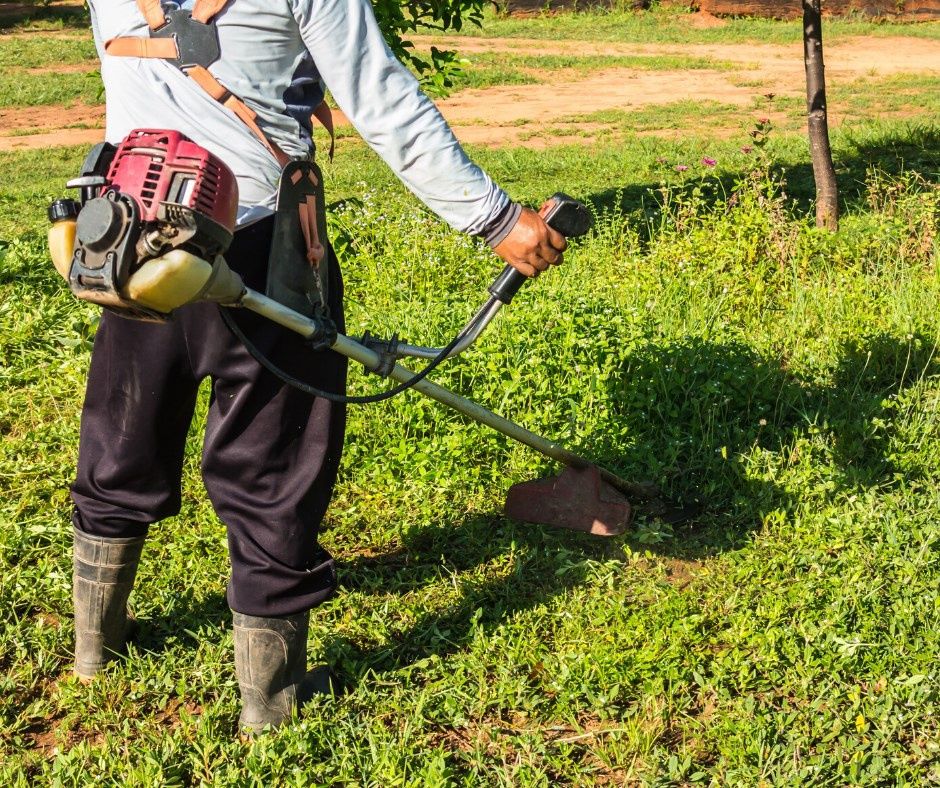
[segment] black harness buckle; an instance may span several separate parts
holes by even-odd
[[[207,67],[218,60],[221,55],[218,33],[214,20],[206,24],[193,20],[190,11],[182,9],[165,10],[166,23],[158,29],[151,31],[151,38],[171,38],[175,40],[179,57],[175,60],[167,59],[171,63],[181,69],[197,66]]]

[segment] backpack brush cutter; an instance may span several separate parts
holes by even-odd
[[[80,189],[80,200],[57,200],[49,207],[51,257],[76,296],[138,319],[163,320],[178,306],[196,301],[211,301],[227,308],[241,307],[257,313],[305,337],[316,350],[331,349],[400,384],[389,390],[369,397],[347,397],[315,389],[288,376],[257,351],[232,320],[227,321],[259,361],[287,382],[315,395],[350,402],[374,402],[412,388],[567,466],[558,476],[512,485],[505,503],[505,514],[518,520],[577,530],[600,536],[613,536],[625,532],[634,513],[631,501],[642,501],[641,512],[676,523],[695,514],[694,508],[674,508],[661,501],[654,485],[631,483],[554,442],[540,436],[425,378],[435,367],[465,350],[477,339],[502,307],[510,302],[527,278],[508,265],[488,289],[488,300],[445,348],[414,346],[397,340],[353,339],[340,333],[321,307],[308,316],[246,286],[221,257],[233,239],[238,201],[236,179],[220,159],[177,132],[162,130],[136,130],[118,146],[97,145],[87,157],[80,176],[66,185]],[[583,204],[558,192],[542,213],[548,225],[570,238],[586,234],[593,224],[591,214]],[[285,182],[297,184],[302,178],[319,186],[319,171],[310,162],[291,162],[284,170],[278,208],[281,213]],[[416,374],[397,362],[407,356],[430,362]],[[322,214],[322,191],[300,196],[308,209],[319,196],[320,203],[312,214]],[[326,236],[314,226],[304,226],[301,209],[301,230],[315,241]],[[320,262],[310,257],[307,265],[315,267]]]

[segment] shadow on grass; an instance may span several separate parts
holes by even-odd
[[[927,182],[940,184],[940,126],[909,125],[902,133],[895,129],[865,138],[850,137],[847,145],[848,151],[837,155],[835,161],[840,197],[840,210],[848,213],[857,211],[865,206],[867,174],[870,169],[876,169],[890,176],[897,176],[903,173],[917,173]],[[784,164],[781,168],[788,195],[795,199],[801,209],[808,211],[815,202],[815,185],[808,151],[804,162]]]
[[[912,125],[901,131],[895,129],[862,137],[850,137],[834,155],[840,199],[840,210],[844,213],[852,213],[864,207],[866,196],[866,174],[872,167],[891,177],[915,171],[928,183],[940,183],[940,126]],[[809,213],[815,203],[815,185],[808,149],[805,161],[791,161],[775,156],[770,171],[782,180],[786,195],[794,201],[798,210]],[[651,196],[658,194],[660,183],[633,184],[613,187],[584,198],[599,210],[613,210],[628,213],[651,209]],[[742,172],[706,176],[688,182],[679,189],[699,187],[705,204],[711,205],[733,194],[736,184],[748,173]]]
[[[630,445],[601,434],[591,444],[598,460],[627,476],[660,474],[673,494],[704,493],[707,509],[696,522],[678,528],[659,544],[644,544],[635,532],[622,538],[607,540],[508,521],[499,515],[473,515],[457,523],[420,524],[407,531],[400,548],[379,556],[358,558],[340,566],[341,588],[405,594],[440,580],[442,559],[448,572],[465,572],[512,554],[512,570],[491,581],[468,582],[458,601],[442,609],[431,609],[387,644],[368,648],[338,637],[327,647],[327,655],[353,682],[370,672],[394,670],[433,655],[442,656],[466,647],[478,628],[495,628],[509,616],[551,600],[586,582],[588,560],[622,560],[624,541],[662,556],[669,570],[742,546],[771,510],[791,511],[807,496],[823,499],[834,491],[884,487],[896,483],[898,471],[892,461],[889,444],[895,427],[887,398],[940,371],[934,343],[921,336],[907,338],[880,334],[843,346],[841,358],[823,384],[788,372],[785,360],[764,358],[743,344],[689,340],[666,347],[650,347],[627,358],[608,398],[613,404],[610,435],[630,435]],[[747,465],[757,446],[794,465],[801,464],[807,488],[794,491],[777,482],[776,475]],[[821,435],[825,439],[808,445],[804,438]],[[799,456],[801,451],[816,452],[809,458]]]
[[[927,335],[896,336],[880,333],[847,342],[840,349],[839,360],[821,382],[789,371],[786,358],[767,358],[740,342],[717,343],[692,338],[664,347],[649,347],[628,357],[607,393],[617,431],[629,435],[639,450],[632,452],[644,463],[637,468],[623,465],[623,449],[603,435],[592,444],[600,456],[626,475],[644,474],[664,481],[671,494],[681,497],[695,491],[704,495],[711,512],[731,513],[731,527],[775,508],[788,508],[794,501],[773,483],[759,484],[753,481],[759,469],[750,469],[739,459],[757,447],[796,463],[797,442],[813,434],[825,435],[826,454],[817,458],[817,464],[830,467],[836,486],[842,489],[869,488],[890,481],[897,472],[889,453],[894,417],[888,398],[917,383],[921,378],[940,374],[936,345]],[[726,544],[727,549],[740,547],[740,538]]]
[[[197,650],[207,631],[216,631],[232,628],[232,615],[224,594],[197,594],[191,588],[176,594],[172,609],[165,609],[138,617],[133,634],[133,646],[140,651],[152,654],[160,654],[168,651],[173,643],[182,642]]]
[[[590,440],[597,460],[629,478],[660,478],[670,493],[680,498],[696,493],[705,497],[706,509],[697,520],[665,532],[661,542],[644,541],[642,529],[613,540],[514,522],[497,513],[476,513],[456,522],[443,519],[413,525],[404,533],[401,546],[383,554],[339,562],[340,590],[402,596],[440,582],[443,573],[465,574],[492,562],[503,562],[496,579],[467,579],[457,600],[443,607],[428,607],[411,626],[390,635],[390,641],[377,647],[338,636],[327,641],[325,657],[353,685],[369,674],[397,670],[434,655],[440,657],[466,648],[479,630],[494,630],[509,617],[549,602],[587,583],[592,561],[625,560],[624,543],[639,551],[649,550],[662,560],[664,576],[684,580],[700,561],[743,546],[770,511],[788,511],[839,492],[888,487],[922,472],[907,456],[903,473],[894,465],[890,443],[897,427],[890,399],[928,377],[940,375],[937,347],[925,336],[900,337],[881,333],[847,343],[822,383],[789,372],[785,359],[768,359],[741,343],[690,339],[667,346],[652,345],[627,357],[609,389],[609,429]],[[171,638],[199,639],[193,632],[230,626],[230,615],[223,596],[189,596],[167,613],[144,620],[136,643],[143,651],[163,652]],[[776,471],[765,473],[747,463],[762,448],[779,461],[803,468],[781,485]]]

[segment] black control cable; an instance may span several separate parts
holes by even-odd
[[[384,401],[411,388],[421,381],[445,360],[470,331],[474,330],[494,303],[508,304],[528,278],[508,263],[502,272],[488,288],[491,298],[464,329],[429,362],[427,366],[408,380],[384,392],[362,396],[349,396],[325,391],[299,380],[281,369],[262,353],[247,337],[225,307],[221,307],[224,321],[256,361],[281,380],[291,386],[313,396],[318,396],[333,402],[351,404],[368,404]],[[593,226],[593,217],[585,205],[561,192],[557,192],[550,198],[551,208],[542,216],[548,225],[568,238],[575,238],[583,235]]]
[[[332,402],[347,404],[372,404],[387,400],[413,387],[422,380],[444,361],[469,332],[475,329],[486,310],[480,310],[477,318],[473,320],[458,333],[451,342],[420,371],[416,373],[409,379],[386,391],[371,395],[353,396],[329,392],[305,383],[279,367],[255,346],[238,325],[229,308],[219,306],[223,320],[236,337],[240,340],[253,358],[266,369],[288,385],[312,396],[324,398]],[[491,305],[495,298],[491,298],[487,305]]]

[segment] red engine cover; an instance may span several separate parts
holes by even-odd
[[[238,205],[237,183],[231,170],[217,157],[179,132],[170,130],[139,129],[130,132],[117,149],[107,176],[109,184],[137,200],[143,221],[155,221],[158,206],[162,202],[181,204],[207,216],[230,232],[234,232]]]

